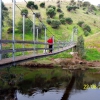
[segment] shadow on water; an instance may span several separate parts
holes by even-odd
[[[62,100],[68,100],[68,98],[72,89],[75,82],[75,73],[73,73],[72,77],[69,84],[67,85],[64,93],[61,99]]]
[[[15,86],[16,85],[11,86],[4,88],[6,87],[0,87],[0,100],[18,100],[17,90],[21,95],[28,95],[29,97],[34,96],[34,98],[37,92],[40,94],[43,94],[48,92],[49,94],[49,91],[54,90],[65,90],[64,92],[62,91],[62,96],[58,99],[61,100],[69,100],[69,98],[72,94],[71,93],[73,89],[78,90],[84,90],[82,91],[86,90],[84,88],[84,84],[91,84],[89,83],[93,84],[96,83],[94,82],[99,83],[98,77],[95,75],[94,77],[90,78],[92,74],[88,74],[87,74],[82,71],[71,71],[71,75],[69,77],[66,73],[66,75],[62,77],[58,76],[57,75],[53,76],[49,79],[46,77],[42,75],[38,74],[37,74],[33,80],[29,80],[31,79],[21,81]],[[41,98],[41,100],[45,100],[43,99]],[[37,100],[39,99],[35,99],[33,100]],[[28,100],[30,99],[25,99]],[[86,76],[88,75],[88,77]],[[51,97],[47,97],[49,98]],[[22,100],[21,98],[20,100]],[[47,99],[49,100],[51,99]]]

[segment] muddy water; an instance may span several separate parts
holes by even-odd
[[[15,88],[11,88],[8,90],[0,90],[0,100],[100,100],[100,75],[99,73],[95,73],[90,71],[84,71],[86,72],[80,71],[70,71],[71,75],[69,76],[66,75],[66,77],[59,78],[59,76],[54,77],[48,81],[45,79],[41,78],[41,76],[38,76],[38,78],[36,78],[34,82],[30,80],[24,81],[23,81]]]

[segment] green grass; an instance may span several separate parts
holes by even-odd
[[[100,62],[100,52],[99,52],[95,49],[86,49],[86,55],[85,53],[86,57],[85,59],[91,61],[99,60]]]
[[[46,8],[49,6],[47,5],[52,5],[56,6],[57,9],[57,5],[56,2],[46,2],[46,6],[45,8],[40,8],[40,6],[39,6],[41,2],[35,2],[35,4],[37,4],[39,8],[38,10],[34,10],[34,12],[40,12],[41,16],[41,18],[43,22],[46,26],[48,28],[47,33],[47,38],[51,37],[53,34],[55,37],[55,43],[58,40],[64,41],[65,40],[70,40],[72,32],[73,27],[76,26],[78,27],[78,36],[81,35],[83,35],[85,40],[85,47],[88,48],[96,48],[99,52],[100,45],[99,40],[100,42],[100,33],[98,34],[96,33],[100,32],[100,21],[99,19],[100,11],[95,11],[96,13],[96,15],[92,14],[93,13],[85,14],[86,10],[83,10],[83,8],[77,9],[75,10],[77,11],[73,11],[71,12],[67,11],[66,7],[68,4],[68,2],[62,2],[61,5],[61,10],[63,11],[65,19],[67,17],[68,17],[72,18],[73,22],[73,24],[69,25],[68,24],[62,25],[60,25],[58,29],[54,29],[49,25],[46,23],[46,20],[48,16],[46,14]],[[89,35],[90,36],[85,37],[84,34],[84,33],[81,27],[77,26],[77,23],[80,21],[84,21],[84,23],[90,26],[92,30]],[[3,30],[2,38],[5,39],[12,39],[12,34],[7,34],[7,32],[6,32],[9,26],[6,25],[6,23],[4,24],[7,26],[3,27],[4,32]],[[18,21],[23,17],[20,15],[20,11],[16,6],[15,24],[17,25]],[[25,40],[33,40],[33,36],[32,32],[27,32],[29,33],[25,33]],[[22,33],[18,33],[18,31],[15,31],[15,39],[18,40],[22,40]],[[60,53],[62,54],[55,55],[50,57],[56,58],[59,57],[64,58],[62,57],[66,58],[64,57],[70,57],[69,55],[65,56],[66,54],[64,53]],[[12,19],[12,4],[6,4],[6,5],[8,8],[10,13],[9,15]],[[17,4],[21,9],[26,8],[26,4],[25,1],[22,5],[22,3],[17,3]],[[29,13],[28,17],[32,20],[33,16],[32,11],[29,9],[28,8]],[[44,41],[44,32],[43,30],[41,38],[39,38],[39,41]],[[54,18],[58,20],[59,20],[59,14],[60,13],[56,12],[56,16]],[[94,57],[89,57],[92,56],[88,53],[90,55],[87,55],[88,58],[86,59],[94,60]],[[12,44],[8,44],[10,45],[2,45],[4,46],[3,48],[7,47],[12,48]],[[16,44],[16,48],[18,48],[22,47],[22,44]],[[25,47],[33,47],[33,45],[30,45],[26,44]],[[38,24],[40,23],[38,19],[37,18],[35,23]],[[39,47],[44,47],[40,45],[39,45]],[[89,50],[90,53],[93,50]],[[20,53],[16,54],[18,55],[22,54]],[[100,58],[98,57],[97,57],[98,59]],[[94,22],[95,20],[95,24]],[[42,52],[41,50],[40,52]],[[94,56],[96,56],[95,54]]]

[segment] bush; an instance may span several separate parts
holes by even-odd
[[[29,1],[26,6],[28,7],[26,8],[34,9],[34,2],[33,1]]]
[[[28,10],[26,9],[22,9],[21,11],[21,15],[25,14],[25,16],[26,18],[28,14]]]
[[[48,8],[54,8],[52,9],[56,10],[56,7],[52,5],[49,5]]]
[[[84,49],[84,39],[82,35],[78,37],[77,47],[76,48],[78,53],[80,57],[83,57],[84,55],[85,50]]]
[[[51,24],[51,20],[49,18],[45,21],[49,24]]]
[[[54,9],[52,8],[48,8],[46,12],[47,15],[51,17],[51,18],[55,16],[56,13]]]
[[[82,26],[82,27],[84,31],[87,30],[85,31],[91,32],[91,29],[89,25],[85,24]]]
[[[62,12],[61,8],[57,8],[57,12]]]
[[[34,5],[34,9],[38,10],[38,5]]]
[[[45,6],[45,2],[42,2],[40,5],[40,7],[44,8]]]
[[[79,9],[79,7],[75,6],[66,6],[67,10],[69,11],[73,10],[76,11],[74,10]]]
[[[80,21],[76,24],[79,25],[81,27],[83,26],[81,25],[85,22],[84,21]]]
[[[58,28],[61,23],[59,22],[61,21],[56,20],[52,20],[51,23],[52,28]]]
[[[64,16],[64,14],[62,13],[59,14],[59,19],[63,18]]]
[[[89,14],[87,10],[86,14]]]
[[[73,20],[69,17],[67,18],[66,19],[66,23],[71,24],[73,23]]]
[[[12,27],[11,27],[7,29],[7,32],[8,34],[13,32],[13,31]]]
[[[36,13],[35,12],[35,16],[38,18],[42,16],[41,15],[40,12]]]
[[[84,30],[84,35],[87,36],[89,35],[89,32],[86,30]]]
[[[62,24],[66,24],[66,19],[65,18],[61,18],[60,21]]]
[[[27,32],[31,31],[33,24],[31,20],[27,19],[25,21],[25,32]],[[20,21],[18,23],[17,28],[19,32],[22,32],[23,30],[23,23],[21,18]]]

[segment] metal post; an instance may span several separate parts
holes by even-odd
[[[54,52],[54,34],[53,36],[53,45],[52,48]]]
[[[13,0],[13,33],[12,37],[13,43],[12,43],[13,55],[13,61],[15,61],[15,0]]]
[[[46,26],[45,28],[45,55],[46,53],[47,44],[46,43],[47,43],[46,32]]]
[[[59,44],[60,42],[58,40],[58,52],[59,50]]]
[[[33,13],[33,35],[34,47],[33,45],[34,49],[34,56],[35,54],[35,13]]]
[[[0,0],[0,41],[2,38],[2,0]],[[2,50],[2,43],[0,43],[0,50]],[[0,54],[0,61],[2,58],[2,54]]]
[[[23,12],[23,42],[25,39],[25,14]],[[25,48],[24,43],[23,44],[23,48]],[[23,54],[24,56],[24,51]]]
[[[38,26],[37,28],[37,42],[38,40]]]
[[[36,34],[37,32],[36,37],[36,41],[38,42],[38,27],[36,27]],[[38,44],[37,44],[36,48],[38,48]],[[37,49],[37,54],[38,54],[38,50]]]

